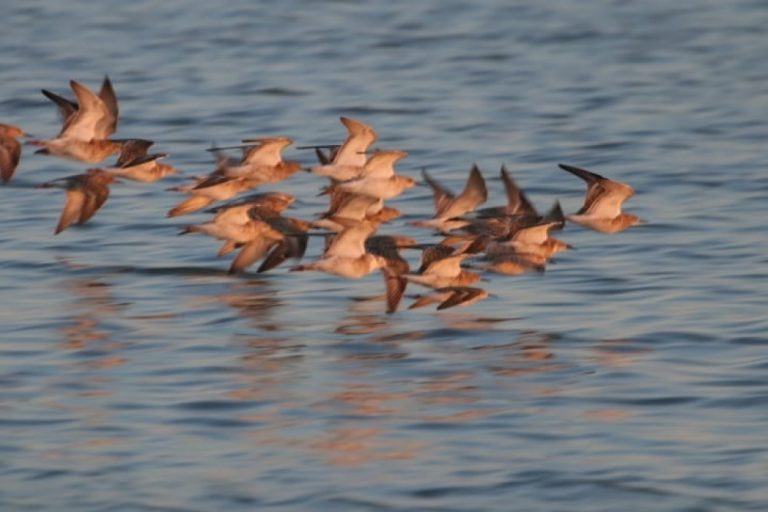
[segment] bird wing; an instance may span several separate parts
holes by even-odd
[[[536,209],[529,200],[524,192],[518,186],[503,164],[500,173],[501,179],[504,186],[507,197],[507,213],[513,215],[525,215],[538,216]]]
[[[108,186],[101,184],[94,184],[88,183],[84,188],[85,197],[78,221],[79,224],[83,224],[87,221],[101,208],[108,198],[109,194],[109,190]]]
[[[523,244],[540,245],[549,239],[549,230],[557,223],[543,223],[523,228],[519,230],[513,235],[512,240]]]
[[[74,81],[70,81],[70,85],[77,98],[79,108],[64,126],[59,135],[60,138],[71,138],[88,141],[95,139],[105,139],[109,134],[106,126],[111,115],[103,100],[86,87]]]
[[[119,111],[117,98],[111,82],[108,76],[105,76],[98,96],[103,102],[109,112],[109,116],[104,119],[103,129],[106,130],[107,135],[115,133],[117,126],[117,122]]]
[[[121,152],[115,165],[117,167],[129,167],[138,164],[130,163],[147,155],[148,150],[154,143],[154,141],[143,139],[126,139],[122,141]]]
[[[386,301],[387,308],[386,311],[389,314],[394,313],[397,309],[406,289],[408,281],[386,267],[381,269],[385,283]]]
[[[378,151],[373,154],[364,165],[361,173],[361,177],[388,178],[395,175],[394,164],[401,159],[408,155],[405,151],[389,150],[387,151]]]
[[[458,276],[461,272],[461,261],[467,257],[468,255],[464,253],[461,254],[449,256],[436,260],[429,265],[423,273],[426,274],[448,277],[453,277]]]
[[[468,303],[486,294],[485,290],[479,288],[469,287],[455,287],[450,289],[451,292],[447,299],[437,306],[437,310],[442,310]]]
[[[0,138],[0,178],[5,184],[11,179],[20,160],[21,152],[21,144],[16,140],[9,137]]]
[[[634,190],[630,185],[615,181],[585,169],[559,163],[560,168],[577,176],[584,180],[588,186],[584,206],[576,213],[612,218],[621,213],[621,206],[623,202],[634,194]]]
[[[229,273],[234,273],[242,271],[254,263],[266,254],[270,247],[276,243],[273,239],[265,237],[259,237],[245,244],[244,244],[240,251],[230,266]]]
[[[634,190],[628,185],[610,180],[606,179],[599,183],[600,193],[595,195],[587,206],[586,202],[583,211],[578,212],[607,218],[614,218],[621,213],[621,207],[624,201],[634,195]]]
[[[348,137],[336,153],[332,161],[333,164],[363,166],[366,161],[365,153],[370,145],[378,138],[377,133],[369,126],[363,123],[347,117],[341,117],[340,120],[348,130]]]
[[[71,119],[76,113],[78,109],[78,104],[48,90],[42,88],[41,92],[50,100],[56,104],[59,114],[65,128]]]
[[[282,152],[284,148],[292,143],[291,139],[280,137],[275,138],[249,139],[242,141],[247,143],[256,141],[259,145],[245,148],[242,164],[255,165],[268,167],[272,167],[283,161]]]
[[[337,235],[326,250],[323,256],[328,257],[335,256],[349,258],[357,258],[366,254],[365,241],[376,229],[372,224],[365,222],[361,222],[346,228]]]
[[[340,203],[334,212],[334,216],[360,220],[365,218],[369,208],[381,200],[373,197],[357,194],[353,194],[345,193],[345,198]]]
[[[267,256],[256,272],[261,273],[267,271],[279,265],[289,258],[302,258],[307,248],[308,237],[305,233],[298,235],[284,237]]]
[[[433,178],[427,173],[426,169],[422,169],[422,176],[427,185],[432,189],[433,195],[434,206],[436,213],[436,218],[445,207],[449,203],[454,199],[455,195],[448,189]]]
[[[449,218],[461,215],[474,210],[477,206],[484,203],[487,199],[487,189],[485,181],[477,166],[473,165],[463,191],[441,212],[438,212],[440,216]]]
[[[66,229],[78,220],[81,214],[85,201],[85,194],[82,189],[78,188],[74,189],[66,189],[66,202],[62,210],[60,218],[57,226],[55,232],[57,234]]]
[[[447,245],[437,244],[428,247],[423,250],[421,260],[420,266],[417,272],[422,273],[435,262],[448,256],[454,253],[455,248]]]

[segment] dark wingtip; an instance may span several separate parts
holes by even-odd
[[[590,183],[594,181],[601,180],[605,180],[606,178],[598,174],[583,168],[581,168],[574,166],[561,163],[557,165],[562,169],[577,176],[586,181]]]
[[[586,171],[586,169],[582,168],[572,165],[568,164],[558,163],[558,166],[562,169],[571,172],[575,172]]]
[[[561,230],[565,225],[566,219],[559,200],[556,200],[555,202],[548,212],[544,215],[543,221],[547,223],[556,223],[558,224],[552,228]]]

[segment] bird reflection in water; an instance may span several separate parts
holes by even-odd
[[[252,279],[237,280],[232,282],[224,293],[218,294],[215,298],[237,312],[238,316],[246,320],[251,326],[265,331],[272,332],[283,330],[285,326],[280,324],[274,317],[275,312],[284,304],[269,279],[252,278]]]
[[[113,354],[122,348],[123,344],[113,340],[114,329],[107,327],[121,317],[125,305],[117,301],[112,295],[111,284],[102,278],[88,275],[77,276],[77,272],[71,272],[61,285],[65,293],[72,298],[67,304],[69,310],[67,314],[71,321],[60,326],[63,340],[61,347],[67,350],[88,350],[90,354],[98,354],[98,356],[88,361],[87,365],[96,368],[105,368],[119,366],[126,362],[125,357]],[[84,267],[70,263],[63,263],[72,269],[83,269]]]
[[[103,404],[112,400],[113,391],[116,385],[112,370],[128,363],[129,359],[122,354],[125,343],[115,339],[120,334],[118,326],[124,318],[125,304],[114,298],[112,285],[104,276],[103,272],[92,274],[89,267],[61,261],[68,269],[67,278],[59,282],[60,289],[70,299],[65,302],[63,316],[68,319],[59,326],[61,341],[57,347],[75,356],[61,359],[75,367],[70,374],[73,380],[57,380],[48,384],[53,388],[44,401],[54,417],[62,411],[77,419],[66,442],[51,442],[44,456],[59,467],[75,466],[97,470],[107,464],[113,464],[116,459],[111,452],[117,444],[124,445],[129,439],[118,434],[105,436],[106,427],[112,424],[110,409]]]
[[[638,357],[654,350],[649,347],[641,347],[633,346],[633,340],[620,338],[621,339],[611,339],[599,340],[591,347],[594,354],[590,357],[590,361],[608,369],[625,369],[637,363]],[[624,421],[632,417],[634,413],[629,409],[612,405],[611,407],[599,406],[584,411],[584,416],[587,420],[599,422],[617,422]]]
[[[469,333],[488,331],[495,331],[499,325],[505,322],[516,320],[516,318],[510,317],[502,318],[486,317],[471,312],[461,311],[449,311],[445,312],[434,313],[434,317],[439,320],[444,328],[466,331]]]
[[[408,414],[412,407],[410,392],[382,390],[375,385],[359,382],[343,382],[341,390],[332,392],[322,400],[314,405],[314,409],[327,415],[329,419],[328,428],[318,434],[315,439],[309,441],[307,448],[319,455],[330,465],[339,466],[351,466],[388,460],[413,459],[424,447],[424,442],[403,439],[394,432],[392,418],[398,418]],[[355,370],[356,378],[360,377]]]
[[[335,329],[335,333],[347,335],[361,335],[377,333],[387,330],[391,327],[390,317],[382,314],[380,301],[382,297],[377,296],[373,297],[358,297],[349,302],[347,313],[339,322]]]
[[[600,365],[610,368],[625,368],[636,364],[638,356],[646,354],[653,350],[648,347],[640,348],[632,345],[632,340],[628,339],[607,339],[600,340],[592,347],[593,355],[590,359]]]
[[[533,374],[546,373],[572,368],[571,364],[558,361],[551,345],[559,337],[553,334],[534,331],[524,331],[518,334],[517,339],[509,343],[481,345],[473,347],[474,351],[493,352],[493,363],[488,367],[494,375],[504,377],[519,377]]]

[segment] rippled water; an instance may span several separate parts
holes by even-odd
[[[580,207],[584,184],[556,168],[558,161],[585,166],[634,185],[638,193],[626,206],[649,223],[612,237],[568,226],[561,236],[578,248],[559,257],[543,276],[495,277],[484,284],[494,297],[468,308],[441,312],[423,310],[384,315],[381,301],[351,300],[381,293],[378,274],[356,282],[280,268],[265,275],[226,276],[227,261],[215,257],[216,243],[203,237],[176,237],[177,227],[202,216],[166,220],[165,213],[179,198],[163,189],[184,179],[115,186],[109,202],[88,225],[52,235],[64,197],[59,191],[33,188],[42,181],[83,171],[84,165],[25,153],[15,180],[0,190],[0,506],[1,510],[112,511],[147,510],[476,510],[579,511],[650,510],[701,511],[768,510],[768,325],[766,121],[768,117],[768,6],[756,1],[674,3],[665,1],[435,2],[228,2],[221,5],[174,0],[162,2],[18,2],[4,9],[1,61],[0,120],[19,124],[37,137],[57,132],[55,111],[37,91],[42,87],[64,92],[69,78],[94,86],[108,73],[121,101],[120,137],[150,137],[187,176],[210,171],[209,144],[230,144],[248,136],[285,134],[302,144],[339,142],[344,136],[340,114],[371,123],[381,135],[379,147],[408,149],[400,171],[413,176],[424,166],[450,187],[460,188],[473,161],[487,176],[493,205],[504,201],[497,168],[505,164],[541,209],[559,197],[568,212]],[[428,216],[432,207],[427,189],[414,189],[392,203],[408,215],[381,230],[430,239],[404,222]],[[300,174],[276,188],[301,196],[293,215],[309,218],[324,208],[317,177]],[[313,155],[292,150],[288,156],[310,164]],[[307,259],[318,256],[321,243],[312,241]]]

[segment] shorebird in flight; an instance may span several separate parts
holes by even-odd
[[[263,183],[276,183],[286,179],[301,169],[302,165],[297,162],[284,160],[282,154],[283,149],[292,144],[293,140],[287,137],[264,137],[260,138],[243,139],[243,156],[239,161],[230,159],[217,152],[217,169],[213,172],[221,175],[235,178],[239,177],[260,178]],[[217,147],[212,150],[217,151]]]
[[[412,223],[413,226],[432,228],[442,232],[446,232],[469,224],[468,220],[456,218],[473,211],[487,200],[488,193],[485,181],[478,167],[473,165],[463,190],[458,196],[429,175],[426,170],[422,170],[424,181],[432,188],[435,212],[433,219],[425,221],[417,221]]]
[[[353,179],[359,176],[367,160],[366,153],[371,144],[377,140],[378,136],[373,128],[359,121],[346,117],[339,118],[348,131],[348,137],[335,152],[329,163],[314,167],[310,171],[314,174],[328,177],[334,180],[346,180]],[[326,157],[318,151],[318,156],[323,161]]]
[[[160,160],[168,156],[167,153],[159,153],[149,154],[148,150],[155,142],[143,139],[124,139],[122,143],[120,155],[114,167],[107,168],[110,172],[122,178],[145,183],[155,182],[166,176],[177,173],[177,169],[170,165],[160,162]]]
[[[587,184],[587,190],[584,204],[579,211],[565,217],[570,221],[602,233],[612,234],[620,232],[634,225],[640,224],[642,221],[635,215],[622,212],[622,203],[634,195],[634,189],[629,185],[616,181],[611,180],[600,175],[584,169],[564,164],[559,164],[560,168],[583,179]]]
[[[70,81],[70,85],[77,99],[76,104],[44,89],[44,94],[56,103],[63,118],[63,126],[56,138],[45,140],[37,139],[31,140],[27,143],[41,147],[36,153],[57,156],[87,163],[99,163],[111,155],[119,152],[122,146],[121,142],[107,139],[116,130],[118,110],[117,101],[110,83],[106,77],[101,93],[104,97],[97,95],[87,87],[75,81]]]
[[[109,190],[108,186],[116,180],[116,176],[109,172],[102,169],[90,169],[84,173],[57,179],[39,185],[40,188],[63,188],[66,192],[66,202],[61,214],[59,222],[53,234],[57,234],[66,229],[74,223],[83,224],[89,220],[105,203],[109,195]]]
[[[364,221],[353,224],[337,234],[320,259],[314,262],[297,266],[291,270],[300,271],[316,270],[344,277],[356,279],[364,276],[377,269],[384,267],[388,264],[387,258],[367,252],[365,241],[376,231],[377,225]]]

